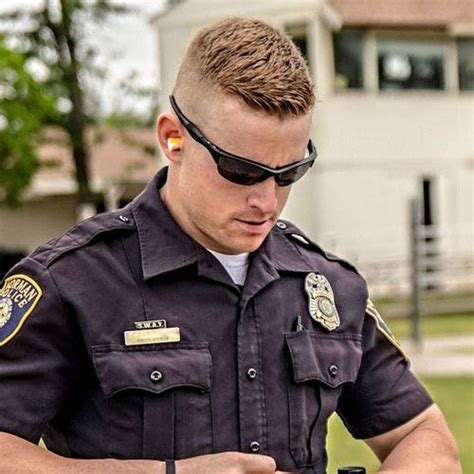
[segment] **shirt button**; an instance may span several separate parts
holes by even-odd
[[[280,221],[277,221],[277,224],[276,224],[278,228],[283,230],[287,228],[287,226],[284,222]]]
[[[260,450],[260,443],[256,442],[258,441],[254,441],[249,444],[249,446],[250,450],[255,453],[259,452]]]
[[[256,378],[257,374],[257,373],[256,369],[252,368],[250,368],[247,372],[247,377],[252,380]]]
[[[333,376],[333,377],[337,375],[339,370],[337,366],[335,365],[330,365],[330,366],[328,370],[331,376]]]
[[[152,381],[156,383],[160,381],[163,377],[162,373],[160,371],[154,370],[156,371],[151,372],[150,377],[151,381]]]
[[[129,218],[125,216],[121,215],[120,214],[119,218],[121,221],[126,223],[129,222]]]

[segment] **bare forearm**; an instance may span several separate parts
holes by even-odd
[[[426,427],[428,428],[420,428],[412,432],[395,447],[385,459],[379,471],[385,474],[394,473],[413,473],[418,472],[443,473],[457,474],[462,472],[459,460],[456,442],[450,433],[442,432]]]
[[[88,460],[80,460],[65,458],[57,455],[15,436],[5,433],[0,433],[0,471],[4,473],[45,474],[61,474],[67,472],[96,474],[107,472],[113,472],[118,474],[127,473],[146,473],[153,472],[159,474],[165,472],[164,463],[159,461],[143,460],[120,460],[110,459]]]
[[[56,474],[73,473],[102,474],[107,471],[116,474],[123,474],[130,473],[137,474],[144,473],[165,474],[165,462],[149,460],[118,460],[114,459],[80,460],[65,458],[45,450],[20,438],[0,432],[0,473],[5,474]],[[175,462],[179,474],[193,474],[197,473],[216,474],[248,474],[252,473],[267,474],[284,473],[276,470],[276,463],[271,457],[254,454],[246,454],[238,452],[225,452],[184,459]]]
[[[442,413],[438,406],[434,404],[404,424],[390,431],[365,440],[370,447],[382,462],[379,472],[386,474],[393,473],[444,473],[457,474],[461,472],[457,445]]]

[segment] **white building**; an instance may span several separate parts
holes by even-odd
[[[408,201],[415,196],[421,199],[425,223],[434,226],[440,237],[434,243],[440,259],[437,267],[445,269],[442,287],[457,287],[474,284],[474,11],[471,0],[258,0],[186,0],[169,2],[169,8],[151,20],[157,31],[161,111],[169,108],[168,99],[183,55],[192,36],[203,25],[225,16],[235,15],[259,18],[288,32],[306,55],[316,87],[318,101],[314,115],[312,134],[319,151],[319,158],[307,177],[296,185],[284,216],[296,222],[323,247],[356,263],[376,291],[403,291],[409,286],[408,263],[410,258]]]

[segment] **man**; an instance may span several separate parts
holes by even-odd
[[[410,372],[406,358],[368,298],[365,283],[351,265],[325,253],[294,226],[278,220],[293,184],[312,166],[317,152],[309,137],[314,96],[305,61],[288,38],[262,22],[243,19],[228,19],[202,30],[193,41],[182,64],[171,100],[172,112],[159,116],[156,133],[170,166],[159,172],[141,195],[121,211],[96,216],[36,250],[9,273],[0,292],[4,315],[0,323],[0,462],[1,472],[139,472],[216,473],[325,472],[326,466],[325,440],[327,419],[336,409],[355,438],[364,438],[383,463],[381,470],[388,472],[460,472],[455,443],[438,408]],[[41,435],[50,451],[36,447]]]

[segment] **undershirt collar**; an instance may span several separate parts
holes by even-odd
[[[220,253],[209,249],[206,249],[215,256],[226,270],[231,277],[235,284],[243,286],[245,281],[248,269],[249,263],[249,253],[244,253],[232,255]]]

